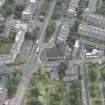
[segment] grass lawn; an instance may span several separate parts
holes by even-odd
[[[11,50],[12,43],[1,43],[0,48],[0,54],[9,54],[10,52],[10,48]]]
[[[24,56],[18,55],[17,56],[15,60],[14,64],[25,64],[27,62],[26,58],[22,57]]]

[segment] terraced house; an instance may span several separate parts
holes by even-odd
[[[104,40],[105,36],[105,29],[98,28],[90,25],[84,24],[80,24],[78,30],[79,34],[81,35],[90,37],[95,38],[100,40]]]

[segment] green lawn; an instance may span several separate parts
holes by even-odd
[[[10,52],[10,48],[11,50],[12,43],[1,43],[0,48],[0,54],[9,54]]]
[[[26,58],[20,55],[17,55],[16,59],[15,60],[14,64],[25,64],[27,62]]]

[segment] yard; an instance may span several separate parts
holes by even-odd
[[[12,43],[7,42],[9,43],[0,43],[0,54],[9,54],[10,52],[10,48],[11,50]]]

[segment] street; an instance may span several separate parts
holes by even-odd
[[[40,53],[38,54],[34,53],[36,52],[36,48],[39,47],[40,48],[40,52],[43,47],[43,40],[45,33],[47,27],[51,18],[53,12],[56,2],[56,0],[53,0],[51,7],[49,11],[49,12],[48,16],[47,16],[42,29],[41,31],[38,45],[33,47],[29,60],[27,64],[24,68],[25,68],[25,71],[23,79],[24,81],[21,82],[18,89],[16,96],[12,99],[10,100],[9,105],[21,105],[23,98],[30,82],[32,73],[37,71],[39,67],[39,64],[37,62],[37,58],[39,57]]]

